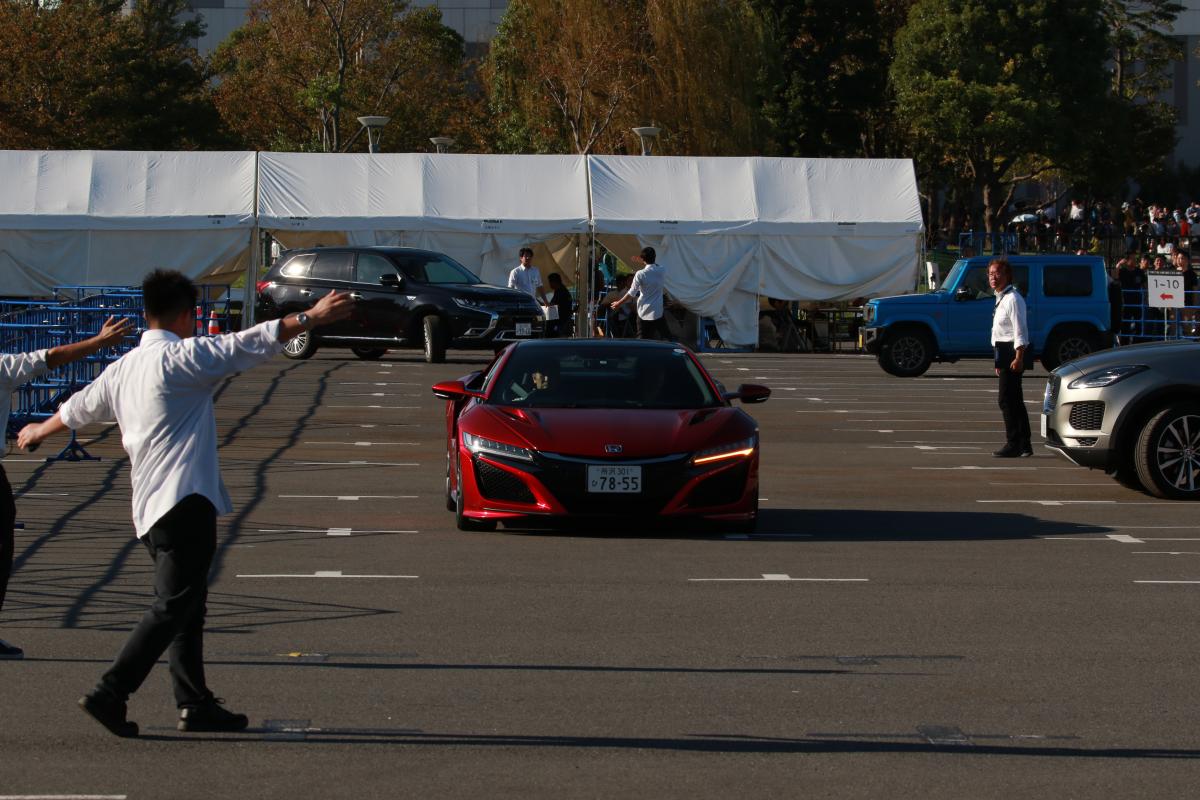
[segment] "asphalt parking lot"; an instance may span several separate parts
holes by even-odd
[[[1200,783],[1196,679],[1200,658],[1200,526],[1194,506],[1150,498],[1035,445],[1034,459],[996,460],[1002,427],[989,363],[937,364],[921,379],[893,379],[863,356],[705,355],[705,362],[728,387],[752,381],[772,387],[772,400],[749,408],[762,430],[762,522],[754,535],[658,530],[652,522],[618,520],[608,530],[460,533],[443,505],[444,423],[431,383],[461,376],[487,361],[483,355],[454,352],[450,364],[428,365],[406,351],[369,363],[326,349],[306,363],[277,359],[222,386],[217,405],[224,476],[237,510],[221,521],[206,644],[211,687],[252,720],[248,733],[227,736],[177,733],[165,663],[129,704],[145,735],[136,740],[116,740],[79,712],[74,702],[94,682],[148,602],[150,561],[131,534],[127,464],[115,428],[91,427],[81,438],[98,461],[50,464],[15,451],[4,460],[18,503],[17,560],[0,634],[25,648],[26,660],[0,663],[0,796],[211,797],[730,797],[1188,797]],[[1045,373],[1038,369],[1024,383],[1035,432]]]

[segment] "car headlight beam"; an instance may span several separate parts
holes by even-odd
[[[1124,365],[1107,368],[1086,374],[1068,383],[1068,389],[1095,388],[1100,388],[1109,386],[1131,376],[1147,370],[1148,366],[1140,365]]]
[[[529,461],[533,461],[532,452],[528,449],[488,439],[464,432],[462,434],[462,441],[469,451],[474,454],[486,454]]]
[[[745,440],[699,451],[693,457],[692,462],[695,466],[724,460],[744,458],[753,454],[757,446],[757,437],[753,436]]]

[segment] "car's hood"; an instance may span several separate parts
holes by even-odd
[[[459,296],[483,302],[498,301],[509,304],[526,301],[532,306],[537,302],[528,294],[520,291],[484,284],[472,284],[470,285],[454,285],[455,293]]]
[[[528,447],[538,451],[582,457],[612,458],[616,455],[625,458],[642,458],[697,451],[729,442],[739,441],[752,435],[755,426],[748,416],[731,407],[689,410],[517,408],[509,406],[482,405],[475,408],[463,428],[474,434]],[[620,446],[619,455],[609,451],[609,446]]]
[[[1071,373],[1085,374],[1097,370],[1121,365],[1138,364],[1154,367],[1159,365],[1175,367],[1188,365],[1200,372],[1200,342],[1185,340],[1174,340],[1140,344],[1104,350],[1069,362],[1055,371],[1062,376]]]
[[[901,306],[926,305],[943,302],[947,295],[942,292],[899,295],[874,299],[868,302],[876,304],[886,303],[888,307]]]

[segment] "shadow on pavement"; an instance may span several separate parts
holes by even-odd
[[[804,535],[806,540],[925,541],[959,541],[1025,539],[1047,536],[1102,534],[1116,530],[1109,527],[1043,519],[1019,513],[942,511],[895,511],[840,509],[811,510],[799,509],[761,509],[756,535],[785,534]]]

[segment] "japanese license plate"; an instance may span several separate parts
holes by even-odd
[[[588,465],[587,471],[588,491],[592,493],[640,493],[642,489],[642,481],[641,466],[622,466]]]
[[[519,322],[515,324],[515,334],[519,337],[528,337],[532,335],[532,323],[526,322]]]

